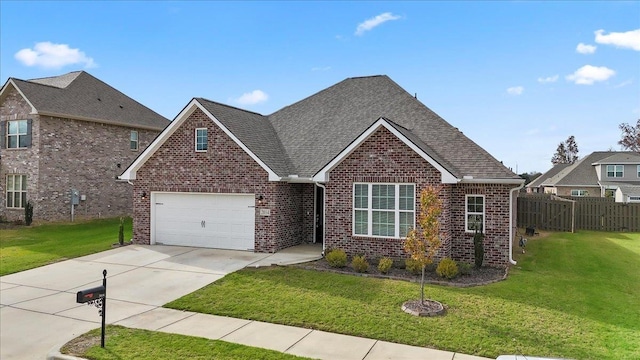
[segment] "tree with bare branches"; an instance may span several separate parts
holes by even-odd
[[[639,118],[635,127],[631,124],[623,123],[619,125],[619,128],[622,132],[622,137],[618,144],[622,146],[623,149],[638,152],[640,152],[640,120]]]

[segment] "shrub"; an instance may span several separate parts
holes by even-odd
[[[330,266],[340,268],[345,267],[347,263],[347,256],[344,250],[340,249],[333,249],[326,254],[326,259]]]
[[[459,271],[460,274],[463,275],[469,275],[471,272],[471,265],[467,263],[463,262],[458,262],[457,264]]]
[[[458,274],[458,267],[455,261],[449,258],[445,258],[441,260],[436,269],[436,273],[441,277],[449,279],[455,278]]]
[[[410,272],[412,274],[417,275],[421,274],[422,270],[422,268],[419,262],[411,258],[409,258],[405,260],[405,266],[406,270]]]
[[[484,235],[482,231],[478,231],[476,228],[473,240],[474,242],[475,265],[477,269],[478,268],[482,267],[484,255],[484,249],[483,245]]]
[[[120,217],[120,222],[119,226],[118,239],[120,245],[122,246],[124,243],[124,218],[122,217]]]
[[[25,223],[28,227],[29,226],[32,224],[33,218],[33,206],[31,202],[30,201],[27,201],[26,205],[25,203]]]
[[[381,273],[386,274],[388,273],[391,268],[393,264],[393,260],[389,258],[385,257],[381,258],[378,265],[378,269]]]
[[[368,270],[369,264],[366,259],[364,255],[359,255],[353,257],[351,264],[355,271],[362,273],[366,272]]]

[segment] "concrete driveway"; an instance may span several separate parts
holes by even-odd
[[[294,247],[275,254],[265,254],[237,251],[168,246],[147,246],[131,245],[18,273],[0,277],[0,359],[44,359],[49,350],[89,330],[100,326],[101,319],[96,307],[76,303],[76,291],[102,285],[102,270],[107,269],[107,323],[112,324],[159,307],[166,303],[192,292],[232,272],[248,266],[258,266],[309,261],[319,258],[321,249],[316,246]]]

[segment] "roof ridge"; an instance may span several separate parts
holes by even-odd
[[[195,97],[196,100],[202,100],[222,106],[233,109],[245,112],[250,113],[264,117],[269,117],[267,116],[254,111],[244,109],[236,106],[230,105],[216,101],[211,100],[203,97]]]

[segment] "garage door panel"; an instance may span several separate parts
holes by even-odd
[[[154,193],[154,217],[152,225],[154,229],[154,242],[161,244],[245,250],[254,248],[255,228],[255,196],[251,194],[234,195],[228,194],[175,193]]]

